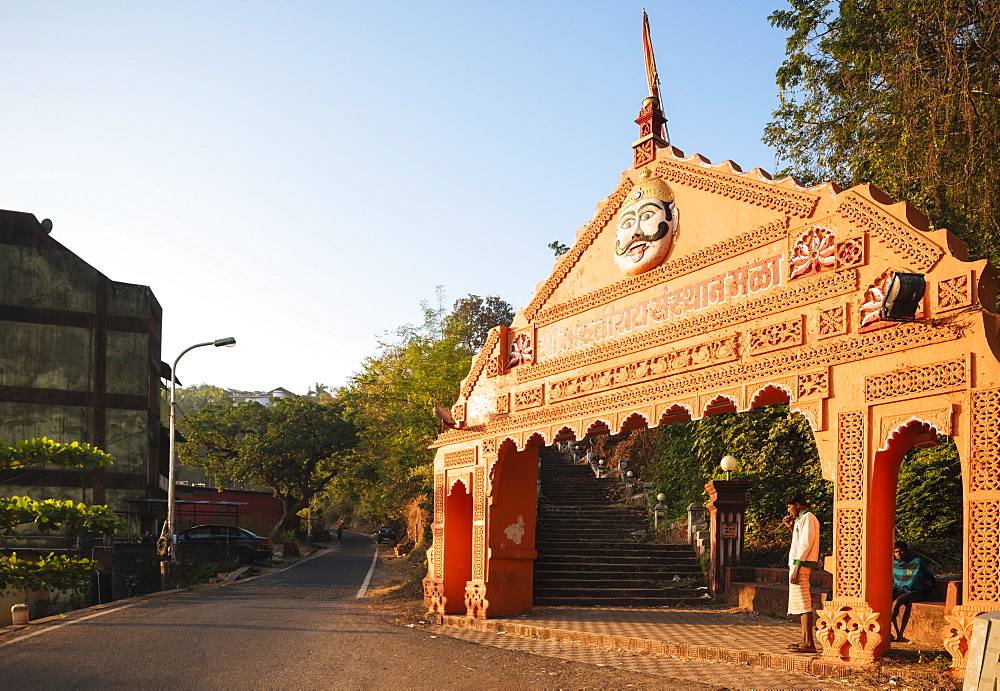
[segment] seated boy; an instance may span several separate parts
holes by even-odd
[[[925,600],[930,590],[935,585],[935,579],[926,567],[920,557],[910,552],[906,543],[898,540],[894,545],[892,626],[895,632],[893,640],[899,642],[909,641],[903,635],[911,613],[911,603]],[[900,609],[905,609],[901,621],[896,621]]]

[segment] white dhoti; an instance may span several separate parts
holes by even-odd
[[[803,614],[812,611],[812,601],[810,587],[810,577],[812,569],[808,567],[798,566],[799,570],[798,577],[794,583],[789,583],[788,615],[795,615]],[[790,567],[789,571],[790,577],[795,567]]]

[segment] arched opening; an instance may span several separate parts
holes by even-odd
[[[789,393],[782,388],[773,384],[769,384],[755,393],[751,398],[750,409],[766,406],[790,403],[790,398]]]
[[[487,590],[490,616],[519,613],[532,609],[532,579],[537,517],[536,510],[539,457],[539,449],[544,442],[539,435],[532,435],[520,452],[513,443],[504,442],[499,449],[498,459],[492,478],[491,501],[489,508],[489,534],[490,568],[487,577]]]
[[[444,570],[444,593],[446,600],[446,613],[465,613],[466,609],[464,601],[466,584],[472,577],[472,554],[473,550],[472,537],[473,499],[472,493],[463,480],[454,480],[445,497]]]

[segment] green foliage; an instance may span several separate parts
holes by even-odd
[[[229,394],[234,392],[208,384],[200,384],[176,389],[175,400],[178,407],[178,415],[192,414],[210,405],[221,404],[230,402]],[[169,402],[169,390],[166,394]]]
[[[786,59],[776,75],[781,102],[765,132],[764,141],[776,148],[780,158],[792,165],[781,174],[793,173],[809,185],[829,178],[846,187],[869,181],[896,199],[908,200],[941,226],[947,226],[968,244],[971,255],[1000,263],[1000,168],[1000,62],[1000,4],[940,0],[789,0],[789,9],[773,12],[770,23],[789,32]]]
[[[89,532],[97,532],[108,535],[127,526],[108,506],[76,504],[69,500],[56,500],[50,499],[38,501],[27,497],[14,496],[10,498],[0,498],[0,528],[5,536],[17,536],[16,529],[20,526],[31,523],[41,532],[53,532],[67,528],[76,533]]]
[[[359,461],[334,482],[334,495],[329,502],[343,512],[376,522],[399,522],[403,508],[409,499],[430,492],[432,452],[428,447],[439,431],[439,424],[430,411],[435,404],[450,406],[456,400],[462,379],[467,375],[474,355],[484,344],[490,329],[500,324],[509,324],[513,317],[512,307],[499,298],[470,295],[455,302],[451,313],[423,304],[424,322],[418,325],[404,325],[380,340],[378,354],[368,358],[339,395],[360,430]]]
[[[562,242],[556,240],[549,243],[547,247],[552,250],[555,256],[558,257],[564,254],[569,251],[570,247]]]
[[[749,562],[764,562],[759,565],[781,565],[781,553],[787,550],[789,532],[780,525],[780,519],[788,512],[781,500],[786,491],[803,491],[812,503],[812,509],[824,526],[823,543],[829,545],[831,537],[832,486],[822,478],[815,441],[808,425],[802,417],[789,411],[787,404],[756,408],[746,413],[728,413],[709,416],[695,422],[679,422],[661,426],[657,450],[644,472],[656,491],[667,494],[668,518],[684,518],[688,504],[708,500],[704,485],[711,480],[725,478],[717,464],[724,455],[733,455],[740,462],[731,479],[752,481],[747,496],[749,503],[746,512],[746,542]]]
[[[72,533],[98,532],[109,535],[126,525],[106,506],[91,506],[66,500],[35,500],[27,497],[0,498],[0,530],[4,536],[17,537],[17,528],[32,523],[38,531],[49,533],[65,529]],[[80,590],[96,567],[96,563],[90,560],[71,556],[50,554],[33,561],[18,559],[16,553],[0,558],[0,589],[10,587],[20,590]],[[0,469],[13,469],[49,464],[65,467],[93,468],[109,465],[112,461],[108,454],[94,447],[77,442],[65,444],[43,438],[20,441],[11,446],[0,440]]]
[[[949,437],[939,437],[939,446],[926,449],[911,449],[901,464],[897,489],[896,520],[897,539],[905,540],[913,550],[923,555],[937,573],[949,572],[956,573],[961,571],[962,533],[962,496],[961,463],[954,443]]]
[[[178,445],[178,456],[185,466],[203,469],[214,477],[219,487],[247,485],[269,487],[283,502],[283,516],[271,531],[272,539],[278,539],[298,511],[306,507],[311,499],[354,462],[358,430],[346,417],[343,403],[338,400],[322,403],[299,397],[278,399],[274,406],[265,406],[252,402],[234,406],[228,403],[210,405],[185,418],[185,434],[188,441]]]
[[[19,559],[15,553],[9,556],[0,558],[0,589],[13,588],[17,590],[49,590],[80,591],[97,568],[97,563],[89,559],[60,555],[50,554],[33,561]]]
[[[65,443],[55,442],[45,437],[19,441],[10,445],[0,439],[0,469],[16,469],[50,464],[65,467],[77,467],[87,469],[110,465],[112,461],[110,455],[101,450],[84,443],[77,442]]]

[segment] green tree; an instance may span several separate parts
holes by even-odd
[[[361,369],[341,392],[341,397],[360,429],[359,459],[355,465],[335,482],[336,497],[333,503],[341,508],[349,506],[359,515],[380,522],[396,522],[408,500],[430,492],[432,450],[427,448],[441,428],[431,412],[435,404],[450,406],[457,398],[461,381],[468,373],[474,353],[484,344],[490,328],[513,320],[513,309],[500,298],[470,295],[455,302],[450,314],[423,303],[424,319],[423,324],[402,326],[379,341],[379,352],[363,361]]]
[[[808,184],[830,179],[846,187],[869,181],[896,199],[906,200],[922,210],[939,227],[948,227],[967,243],[971,254],[1000,262],[1000,158],[995,154],[1000,147],[1000,4],[976,0],[789,0],[790,8],[772,13],[770,23],[789,32],[786,59],[776,74],[781,103],[763,137],[789,166],[782,174],[792,173]]]
[[[209,405],[225,403],[230,402],[228,391],[220,387],[204,383],[176,389],[176,400],[179,411],[179,420],[184,415],[194,413]],[[166,400],[169,401],[169,391],[166,391]]]
[[[29,524],[42,533],[53,533],[65,530],[71,535],[95,532],[110,535],[125,525],[107,506],[87,505],[66,500],[36,500],[29,497],[16,496],[8,498],[0,498],[0,530],[5,537],[19,538],[19,531]],[[0,589],[12,587],[18,590],[80,590],[96,568],[96,562],[89,559],[65,555],[50,554],[35,560],[20,560],[15,551],[12,555],[0,557]],[[111,457],[99,449],[77,442],[65,444],[55,442],[43,437],[10,444],[0,440],[0,471],[38,466],[46,464],[87,469],[110,465]]]
[[[315,495],[321,492],[354,461],[358,434],[355,425],[345,418],[343,404],[337,400],[324,404],[300,397],[278,399],[274,406],[265,406],[252,402],[235,406],[225,403],[211,405],[185,418],[185,433],[188,441],[178,445],[178,456],[186,466],[202,469],[214,477],[219,487],[246,485],[267,486],[281,500],[283,514],[270,533],[271,539],[277,541]]]
[[[564,254],[569,251],[570,247],[567,245],[557,240],[548,243],[547,247],[552,250],[555,256],[558,257]]]

